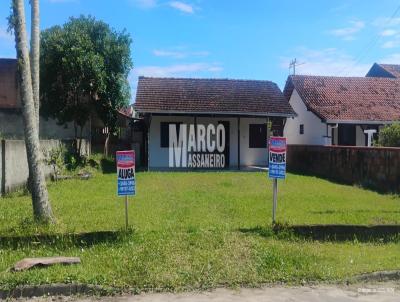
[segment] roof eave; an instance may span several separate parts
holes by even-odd
[[[327,119],[327,120],[323,121],[328,124],[372,124],[376,125],[383,124],[391,124],[395,122],[398,122],[398,120],[390,121],[380,121],[362,120],[331,120]]]
[[[241,116],[248,116],[271,117],[281,117],[290,118],[295,117],[298,115],[295,113],[275,113],[261,112],[263,113],[257,112],[216,112],[208,111],[210,112],[196,111],[182,111],[160,110],[154,110],[140,109],[136,108],[138,112],[142,113],[161,114],[171,115],[175,114],[184,115],[184,114],[191,115],[219,115],[224,116],[228,115]]]

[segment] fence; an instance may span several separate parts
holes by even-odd
[[[26,185],[29,173],[26,154],[25,141],[23,140],[1,140],[0,151],[0,196]],[[68,148],[72,145],[72,140],[65,141],[53,140],[41,140],[40,143],[41,150],[46,151],[59,147],[60,143]],[[84,141],[82,149],[84,154],[90,154],[90,146],[87,141]],[[46,177],[50,175],[52,171],[51,167],[44,165],[45,173]]]
[[[288,169],[292,171],[327,178],[344,183],[359,185],[377,190],[383,192],[400,192],[400,148],[381,148],[334,146],[288,145],[287,159]]]

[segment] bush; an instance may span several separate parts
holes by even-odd
[[[393,123],[395,124],[388,125],[383,128],[379,133],[378,145],[380,146],[387,147],[400,147],[400,123]]]

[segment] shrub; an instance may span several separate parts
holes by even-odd
[[[389,147],[400,147],[400,123],[393,123],[395,124],[388,125],[383,128],[379,133],[378,145],[380,146]]]

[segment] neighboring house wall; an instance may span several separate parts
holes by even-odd
[[[15,110],[0,110],[0,137],[15,139],[24,139],[24,131],[22,115],[19,111]],[[71,139],[75,138],[74,128],[72,122],[65,126],[56,124],[58,123],[53,119],[46,119],[41,116],[40,123],[40,139]],[[86,127],[84,127],[83,132],[83,137],[89,140],[90,132],[89,121]],[[80,135],[79,127],[78,129],[78,135]]]
[[[160,143],[161,136],[160,133],[160,122],[180,122],[188,124],[194,124],[195,120],[194,117],[186,116],[152,116],[149,132],[149,168],[151,169],[168,168],[169,152],[169,148],[161,148]],[[267,124],[267,118],[244,118],[240,117],[240,166],[246,166],[257,165],[266,166],[268,161],[267,150],[266,148],[249,148],[249,124]],[[197,124],[202,124],[207,125],[211,123],[217,125],[219,121],[228,121],[230,125],[230,138],[229,161],[230,167],[235,168],[238,166],[238,118],[210,117],[197,117]]]
[[[25,185],[27,183],[28,175],[28,168],[25,144],[25,140],[0,140],[0,195],[10,192]],[[40,150],[45,153],[53,149],[59,148],[61,144],[68,148],[71,146],[71,141],[47,140],[40,140]],[[82,150],[83,154],[90,154],[90,147],[88,142],[86,139],[83,143]],[[48,176],[53,172],[52,167],[44,165],[45,175]]]
[[[315,114],[308,110],[297,91],[294,89],[289,101],[290,104],[294,110],[297,114],[297,116],[293,118],[288,118],[284,130],[284,136],[287,138],[288,144],[296,144],[319,145],[326,145],[326,124],[322,122],[320,118],[315,115]],[[304,134],[300,134],[300,125],[304,125]]]

